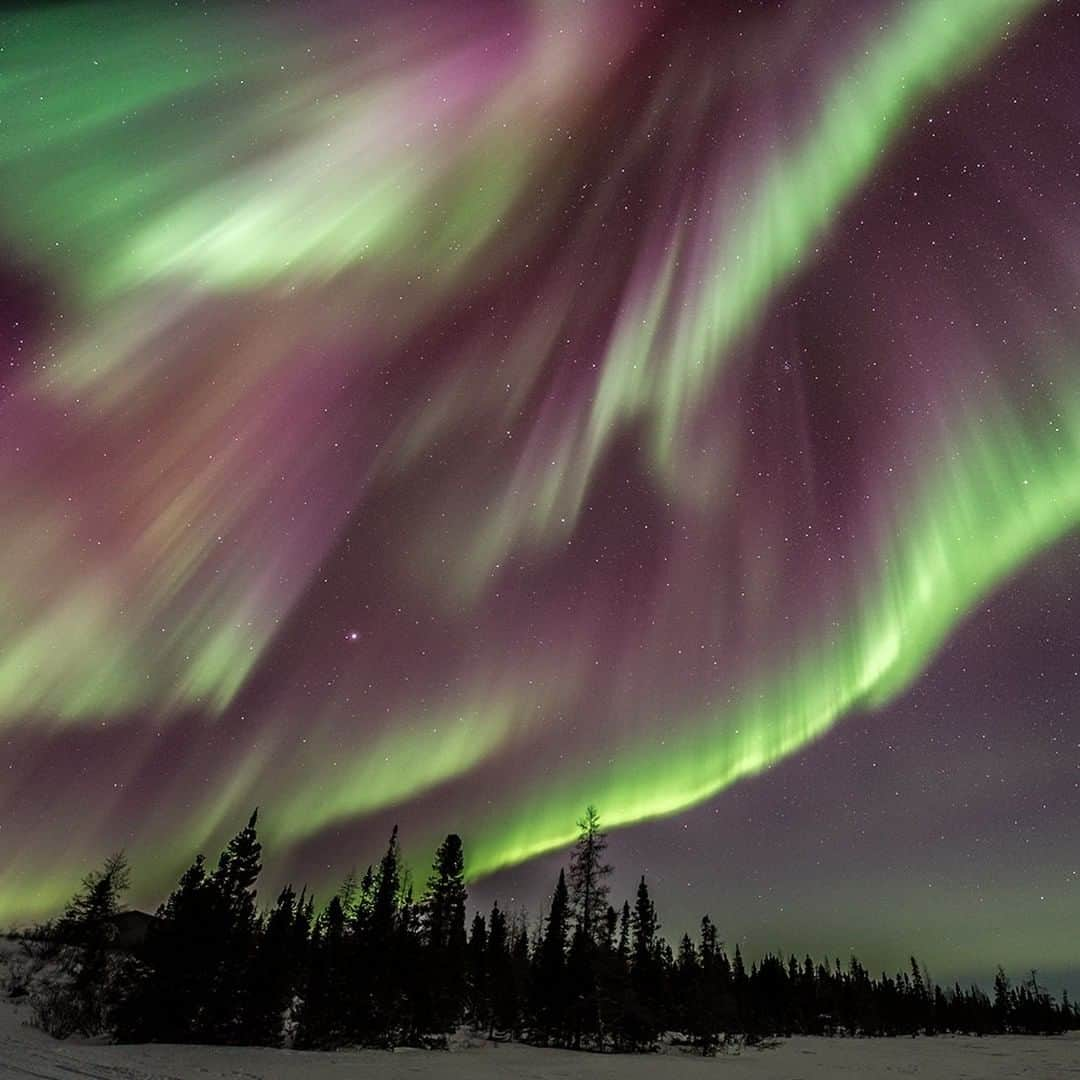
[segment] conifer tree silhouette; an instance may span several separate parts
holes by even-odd
[[[422,904],[426,949],[425,958],[432,1002],[432,1020],[437,1030],[449,1030],[461,1019],[465,994],[466,914],[467,891],[464,882],[464,859],[461,838],[455,834],[449,834],[437,850],[432,872]]]
[[[609,892],[608,879],[613,869],[604,860],[608,837],[600,830],[600,819],[596,809],[591,803],[578,823],[579,833],[570,861],[569,887],[577,926],[589,943],[593,941],[606,906]]]
[[[569,897],[564,871],[560,870],[545,928],[536,950],[533,975],[533,1014],[534,1028],[544,1041],[562,1041],[565,1035],[567,994],[565,953],[570,913]]]

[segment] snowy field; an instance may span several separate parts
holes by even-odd
[[[28,1009],[0,1000],[0,1079],[73,1080],[82,1076],[99,1080],[248,1080],[261,1077],[270,1080],[420,1080],[442,1078],[473,1080],[522,1077],[531,1080],[640,1080],[718,1077],[763,1080],[821,1080],[828,1078],[917,1077],[927,1080],[1030,1077],[1039,1080],[1080,1077],[1080,1038],[1076,1034],[1060,1038],[1008,1037],[983,1038],[855,1039],[791,1038],[769,1048],[706,1059],[679,1054],[620,1056],[600,1056],[514,1045],[478,1045],[445,1052],[399,1050],[308,1053],[271,1049],[153,1045],[121,1046],[75,1040],[58,1042],[26,1024]]]

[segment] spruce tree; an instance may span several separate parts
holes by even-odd
[[[261,845],[257,837],[258,807],[252,813],[245,828],[232,839],[220,856],[218,866],[213,877],[220,893],[238,926],[247,927],[255,922],[255,886],[261,870]]]
[[[615,909],[609,903],[601,921],[598,937],[598,943],[602,950],[614,950],[619,916]]]
[[[650,898],[645,878],[642,876],[639,883],[632,918],[633,942],[633,964],[635,968],[644,968],[653,957],[656,944],[656,937],[659,927],[654,905]]]
[[[115,937],[115,918],[122,909],[121,897],[129,889],[130,871],[124,852],[117,852],[106,859],[101,870],[90,872],[83,880],[80,889],[69,902],[56,927],[56,936],[60,941],[100,950],[111,943]]]
[[[529,941],[524,918],[515,919],[511,934],[510,959],[510,979],[513,990],[512,999],[507,1003],[505,1020],[513,1022],[504,1025],[514,1039],[522,1036],[526,1023],[526,1015],[528,1007],[532,972]]]
[[[674,1030],[689,1035],[694,1042],[700,1042],[699,1033],[700,1029],[699,1010],[702,989],[701,982],[701,965],[697,949],[688,934],[684,933],[680,940],[678,953],[671,979],[671,990],[670,1017]]]
[[[1003,969],[998,966],[994,981],[994,992],[993,1013],[997,1032],[1004,1032],[1008,1030],[1008,1024],[1011,1007],[1010,999],[1011,995],[1009,979]]]
[[[627,1033],[632,1043],[639,1047],[648,1047],[655,1041],[664,1024],[663,972],[657,937],[660,924],[643,875],[639,883],[631,921],[633,935],[631,965],[631,977],[635,998],[633,1013],[629,1019]]]
[[[402,869],[397,824],[392,830],[387,850],[379,864],[371,907],[371,932],[373,947],[385,946],[392,938],[402,889]]]
[[[389,1009],[385,1044],[392,1045],[402,1042],[408,1045],[429,1046],[445,1045],[445,1038],[437,1033],[446,1030],[445,1025],[437,1019],[437,983],[432,974],[429,955],[422,931],[421,907],[414,901],[408,875],[405,871],[402,875],[404,886],[400,898],[393,940],[392,965],[395,978],[390,982],[397,1004]]]
[[[544,932],[536,952],[534,971],[534,1026],[543,1041],[565,1042],[565,1030],[567,995],[566,978],[566,946],[570,912],[569,896],[564,872],[560,870]]]
[[[630,937],[631,919],[629,903],[624,901],[619,921],[619,933],[617,951],[624,963],[628,965],[630,960]]]
[[[291,1003],[303,959],[300,947],[306,944],[306,933],[301,937],[297,928],[303,926],[304,908],[290,885],[282,891],[260,934],[248,974],[248,982],[242,1001],[241,1037],[244,1044],[278,1046],[283,1042],[285,1014]]]
[[[426,941],[426,965],[430,976],[433,1001],[433,1022],[437,1030],[449,1030],[460,1020],[464,998],[466,935],[465,927],[467,891],[464,882],[464,860],[461,839],[455,834],[449,834],[438,849],[422,906]]]
[[[249,968],[255,952],[257,929],[255,885],[261,869],[261,847],[256,832],[258,813],[257,807],[244,829],[233,838],[220,856],[217,868],[206,884],[210,905],[209,931],[217,957],[209,976],[209,995],[195,1028],[197,1040],[215,1044],[242,1041],[240,1009],[245,987],[249,984]]]
[[[506,917],[496,902],[491,911],[488,922],[485,965],[487,976],[487,1008],[489,1038],[494,1038],[497,1030],[513,1033],[520,1027],[518,1015],[520,1007],[517,985],[514,974],[509,929]]]
[[[69,980],[56,986],[57,1006],[55,1016],[43,1023],[53,1034],[64,1037],[73,1030],[88,1036],[97,1035],[115,1022],[115,1015],[128,975],[127,966],[111,949],[116,937],[116,917],[122,909],[121,897],[129,886],[129,868],[124,854],[120,852],[107,857],[101,870],[88,873],[55,927],[55,937],[67,946],[60,954],[61,966]]]
[[[593,941],[606,906],[609,890],[608,878],[613,868],[604,861],[604,854],[607,847],[607,836],[600,831],[599,816],[594,806],[589,805],[578,822],[579,834],[570,862],[570,893],[577,925],[587,941]]]
[[[347,936],[343,945],[342,963],[350,972],[345,991],[347,999],[341,1012],[347,1020],[342,1036],[361,1043],[374,1039],[372,1017],[376,978],[375,956],[379,948],[385,950],[385,943],[375,946],[374,914],[377,885],[375,870],[370,864],[362,875],[355,899]]]
[[[593,1045],[600,1030],[599,999],[597,982],[598,948],[595,942],[588,937],[583,926],[579,925],[573,931],[567,961],[566,978],[568,1034],[574,1049],[580,1049],[583,1044]]]
[[[473,919],[466,949],[466,1012],[473,1029],[488,1030],[490,1019],[490,974],[488,966],[488,933],[487,924],[482,914],[477,912]]]
[[[211,986],[220,958],[217,930],[220,918],[219,898],[207,875],[203,856],[199,855],[181,877],[177,887],[158,910],[156,922],[151,926],[143,952],[144,971],[121,1008],[117,1032],[122,1041],[188,1042],[202,1027],[202,1017],[208,1003]]]
[[[748,995],[749,981],[745,968],[739,945],[736,944],[732,965],[732,990],[737,1021],[737,1030],[748,1031],[749,1007]]]
[[[406,974],[401,963],[402,947],[411,928],[411,898],[403,890],[404,869],[401,859],[397,825],[395,825],[374,879],[370,915],[366,916],[366,941],[361,942],[360,958],[370,973],[370,981],[364,978],[358,985],[371,988],[366,1001],[361,1001],[356,1014],[358,1025],[357,1034],[359,1041],[374,1045],[394,1045],[403,1026],[402,1007],[402,985]],[[402,919],[406,899],[409,906],[408,919]]]
[[[350,972],[347,953],[347,924],[340,895],[335,895],[316,923],[310,943],[306,985],[297,1027],[296,1046],[300,1049],[331,1049],[342,1045],[349,1035],[348,1016],[351,1003],[349,991]]]
[[[725,990],[725,964],[726,960],[719,945],[717,931],[710,918],[706,914],[701,921],[698,951],[701,971],[700,986],[696,1001],[690,1011],[693,1034],[704,1055],[714,1054],[717,1043],[717,1035],[721,1027],[723,997]]]

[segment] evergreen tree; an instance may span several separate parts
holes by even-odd
[[[600,930],[598,936],[598,943],[602,950],[611,950],[615,947],[619,916],[615,909],[609,903],[607,907],[600,925]]]
[[[260,869],[261,848],[256,835],[257,810],[245,828],[228,844],[213,875],[208,875],[201,854],[181,878],[177,888],[159,910],[157,921],[151,929],[143,953],[145,967],[119,1011],[116,1031],[121,1038],[184,1042],[232,1042],[242,1038],[241,1010],[258,933],[254,888]]]
[[[697,950],[689,935],[684,933],[680,940],[678,955],[671,973],[671,994],[670,1017],[674,1030],[688,1035],[696,1042],[700,1042],[700,1006],[702,993],[701,966]]]
[[[73,1031],[89,1036],[97,1035],[116,1022],[116,1013],[129,972],[128,967],[111,949],[117,935],[115,919],[122,909],[122,896],[129,886],[129,868],[124,854],[120,852],[107,857],[101,870],[93,871],[84,877],[80,889],[69,902],[54,931],[55,938],[67,947],[60,953],[60,966],[66,978],[53,987],[51,1014],[41,1025],[62,1038]]]
[[[1072,1029],[1075,1021],[1074,1011],[1069,999],[1067,990],[1063,990],[1060,1011],[1060,1030],[1064,1032]]]
[[[310,947],[310,940],[314,917],[314,897],[309,895],[305,886],[297,900],[292,929],[292,937],[291,948],[296,966],[301,972],[306,969]]]
[[[207,1004],[211,982],[220,959],[217,931],[220,920],[220,900],[207,874],[203,855],[198,855],[192,865],[181,877],[177,887],[157,912],[157,919],[150,929],[144,950],[145,972],[122,1007],[117,1032],[121,1040],[141,1041],[187,1042],[201,1026],[201,1018]]]
[[[624,1021],[624,1031],[631,1045],[641,1047],[651,1046],[664,1026],[663,969],[657,937],[659,923],[644,877],[641,877],[631,918],[632,934],[631,978],[634,995],[633,1008]]]
[[[331,1049],[343,1044],[347,1039],[350,999],[348,984],[350,974],[346,952],[346,920],[341,895],[333,897],[325,912],[316,923],[309,949],[308,974],[303,1003],[298,1020],[296,1046],[301,1049]]]
[[[357,982],[364,998],[358,1002],[356,1035],[360,1042],[372,1045],[394,1045],[403,1026],[402,992],[403,970],[400,953],[411,924],[411,899],[408,919],[402,919],[403,902],[408,894],[403,894],[403,868],[398,837],[398,829],[395,825],[371,887],[370,909],[362,913],[365,929],[364,937],[358,941],[369,977]]]
[[[242,1000],[242,1016],[241,1037],[245,1044],[279,1046],[283,1042],[285,1016],[291,1004],[303,960],[303,947],[307,944],[303,900],[298,900],[291,886],[285,886],[258,939],[248,976],[248,984]]]
[[[587,940],[592,941],[606,907],[609,890],[608,878],[612,872],[612,867],[604,862],[604,853],[607,847],[607,836],[600,831],[599,816],[594,806],[588,805],[583,816],[578,822],[579,834],[570,862],[570,893],[577,925]]]
[[[656,945],[656,937],[659,927],[654,905],[650,898],[645,878],[642,876],[639,883],[632,918],[633,946],[633,963],[635,968],[644,968],[653,957]]]
[[[56,927],[56,935],[59,940],[99,951],[112,943],[116,936],[115,918],[122,909],[121,897],[129,889],[130,871],[124,852],[118,852],[108,857],[101,870],[90,872],[83,880],[80,889],[69,902]]]
[[[995,975],[994,984],[994,993],[993,1012],[996,1030],[1000,1032],[1008,1031],[1008,1022],[1011,1009],[1009,980],[1003,969],[999,966]]]
[[[518,1017],[520,1009],[517,981],[514,976],[509,929],[506,916],[495,902],[489,917],[486,945],[485,968],[487,976],[486,1008],[489,1038],[494,1038],[496,1030],[513,1033],[519,1028]]]
[[[433,1024],[437,1030],[449,1030],[460,1020],[465,988],[465,966],[466,936],[465,927],[467,891],[464,882],[464,860],[461,839],[455,834],[450,834],[438,848],[423,904],[428,967],[433,1001]]]
[[[631,919],[629,903],[624,900],[619,922],[619,934],[617,950],[624,963],[629,964],[630,956],[630,937]]]
[[[912,1005],[912,1031],[932,1030],[931,1008],[932,996],[928,990],[921,970],[915,957],[911,956],[909,960],[911,969],[912,991],[911,999]]]
[[[217,868],[207,883],[210,905],[209,931],[213,937],[218,958],[210,972],[208,997],[194,1029],[197,1040],[212,1043],[242,1041],[243,1033],[240,1023],[240,1004],[250,979],[249,969],[255,952],[257,933],[255,885],[261,869],[261,846],[257,837],[257,807],[244,829],[233,838],[220,856]]]
[[[690,1031],[704,1054],[709,1055],[715,1052],[718,1033],[721,1027],[723,998],[726,991],[726,960],[719,945],[717,931],[710,918],[706,914],[701,921],[698,953],[701,971],[699,988],[695,1001],[690,1010]]]
[[[355,867],[348,871],[339,888],[337,894],[344,918],[348,921],[354,914],[355,906],[359,899],[360,883]]]
[[[379,864],[371,907],[371,933],[373,945],[384,944],[392,938],[398,912],[402,886],[402,869],[397,824],[392,830],[387,850]]]
[[[445,1031],[446,1025],[437,1018],[437,982],[433,975],[422,927],[422,908],[414,902],[407,872],[402,872],[403,891],[400,896],[393,940],[392,963],[397,979],[389,983],[393,991],[390,1001],[396,1001],[396,1007],[391,1006],[382,1039],[384,1045],[392,1046],[401,1043],[420,1046],[445,1046],[445,1037],[439,1033]],[[460,1008],[460,1001],[452,1003],[455,1010]]]
[[[237,925],[247,927],[255,922],[255,885],[261,870],[261,846],[257,837],[258,807],[252,813],[246,827],[232,839],[220,856],[218,866],[213,876],[219,892]]]
[[[368,943],[371,935],[376,886],[374,869],[370,864],[366,869],[354,896],[350,897],[352,904],[351,913],[343,907],[346,917],[351,919],[353,926],[353,932],[358,942]]]
[[[466,949],[466,1013],[472,1026],[478,1030],[488,1030],[490,1026],[490,974],[488,966],[488,927],[483,915],[477,911],[473,919]]]
[[[602,932],[593,951],[596,1037],[595,1042],[598,1049],[618,1049],[621,1019],[626,1014],[630,992],[628,966],[626,956],[629,946],[629,916],[627,912],[627,934],[626,951],[620,953],[618,946],[619,913],[609,905],[602,921]]]
[[[732,963],[732,990],[738,1029],[744,1031],[748,1029],[748,998],[749,980],[745,968],[739,945],[737,943]]]
[[[524,918],[516,919],[511,934],[510,961],[510,980],[513,991],[505,1006],[506,1012],[501,1025],[508,1030],[513,1038],[518,1038],[523,1034],[530,993],[530,981],[532,970],[528,935]]]
[[[537,948],[534,967],[534,1028],[544,1041],[552,1040],[560,1043],[565,1041],[567,993],[566,976],[566,947],[570,910],[569,896],[564,873],[561,869],[554,893],[545,930]]]
[[[568,1036],[574,1049],[579,1049],[584,1045],[593,1045],[600,1031],[599,1001],[597,980],[598,946],[586,933],[584,927],[579,925],[573,931],[567,961],[566,975]]]

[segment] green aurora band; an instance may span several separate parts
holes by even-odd
[[[1080,387],[1066,400],[1049,401],[1046,422],[1037,436],[1001,406],[992,424],[974,421],[931,471],[930,483],[902,517],[906,526],[883,544],[875,574],[864,589],[861,607],[833,624],[785,670],[747,691],[730,709],[680,720],[673,734],[637,742],[599,771],[566,774],[519,798],[511,814],[501,815],[497,827],[472,834],[470,870],[475,877],[573,842],[576,831],[566,809],[594,802],[604,807],[606,822],[618,826],[667,815],[703,800],[740,779],[757,774],[822,735],[852,709],[881,707],[910,685],[959,619],[1018,567],[1080,523]]]

